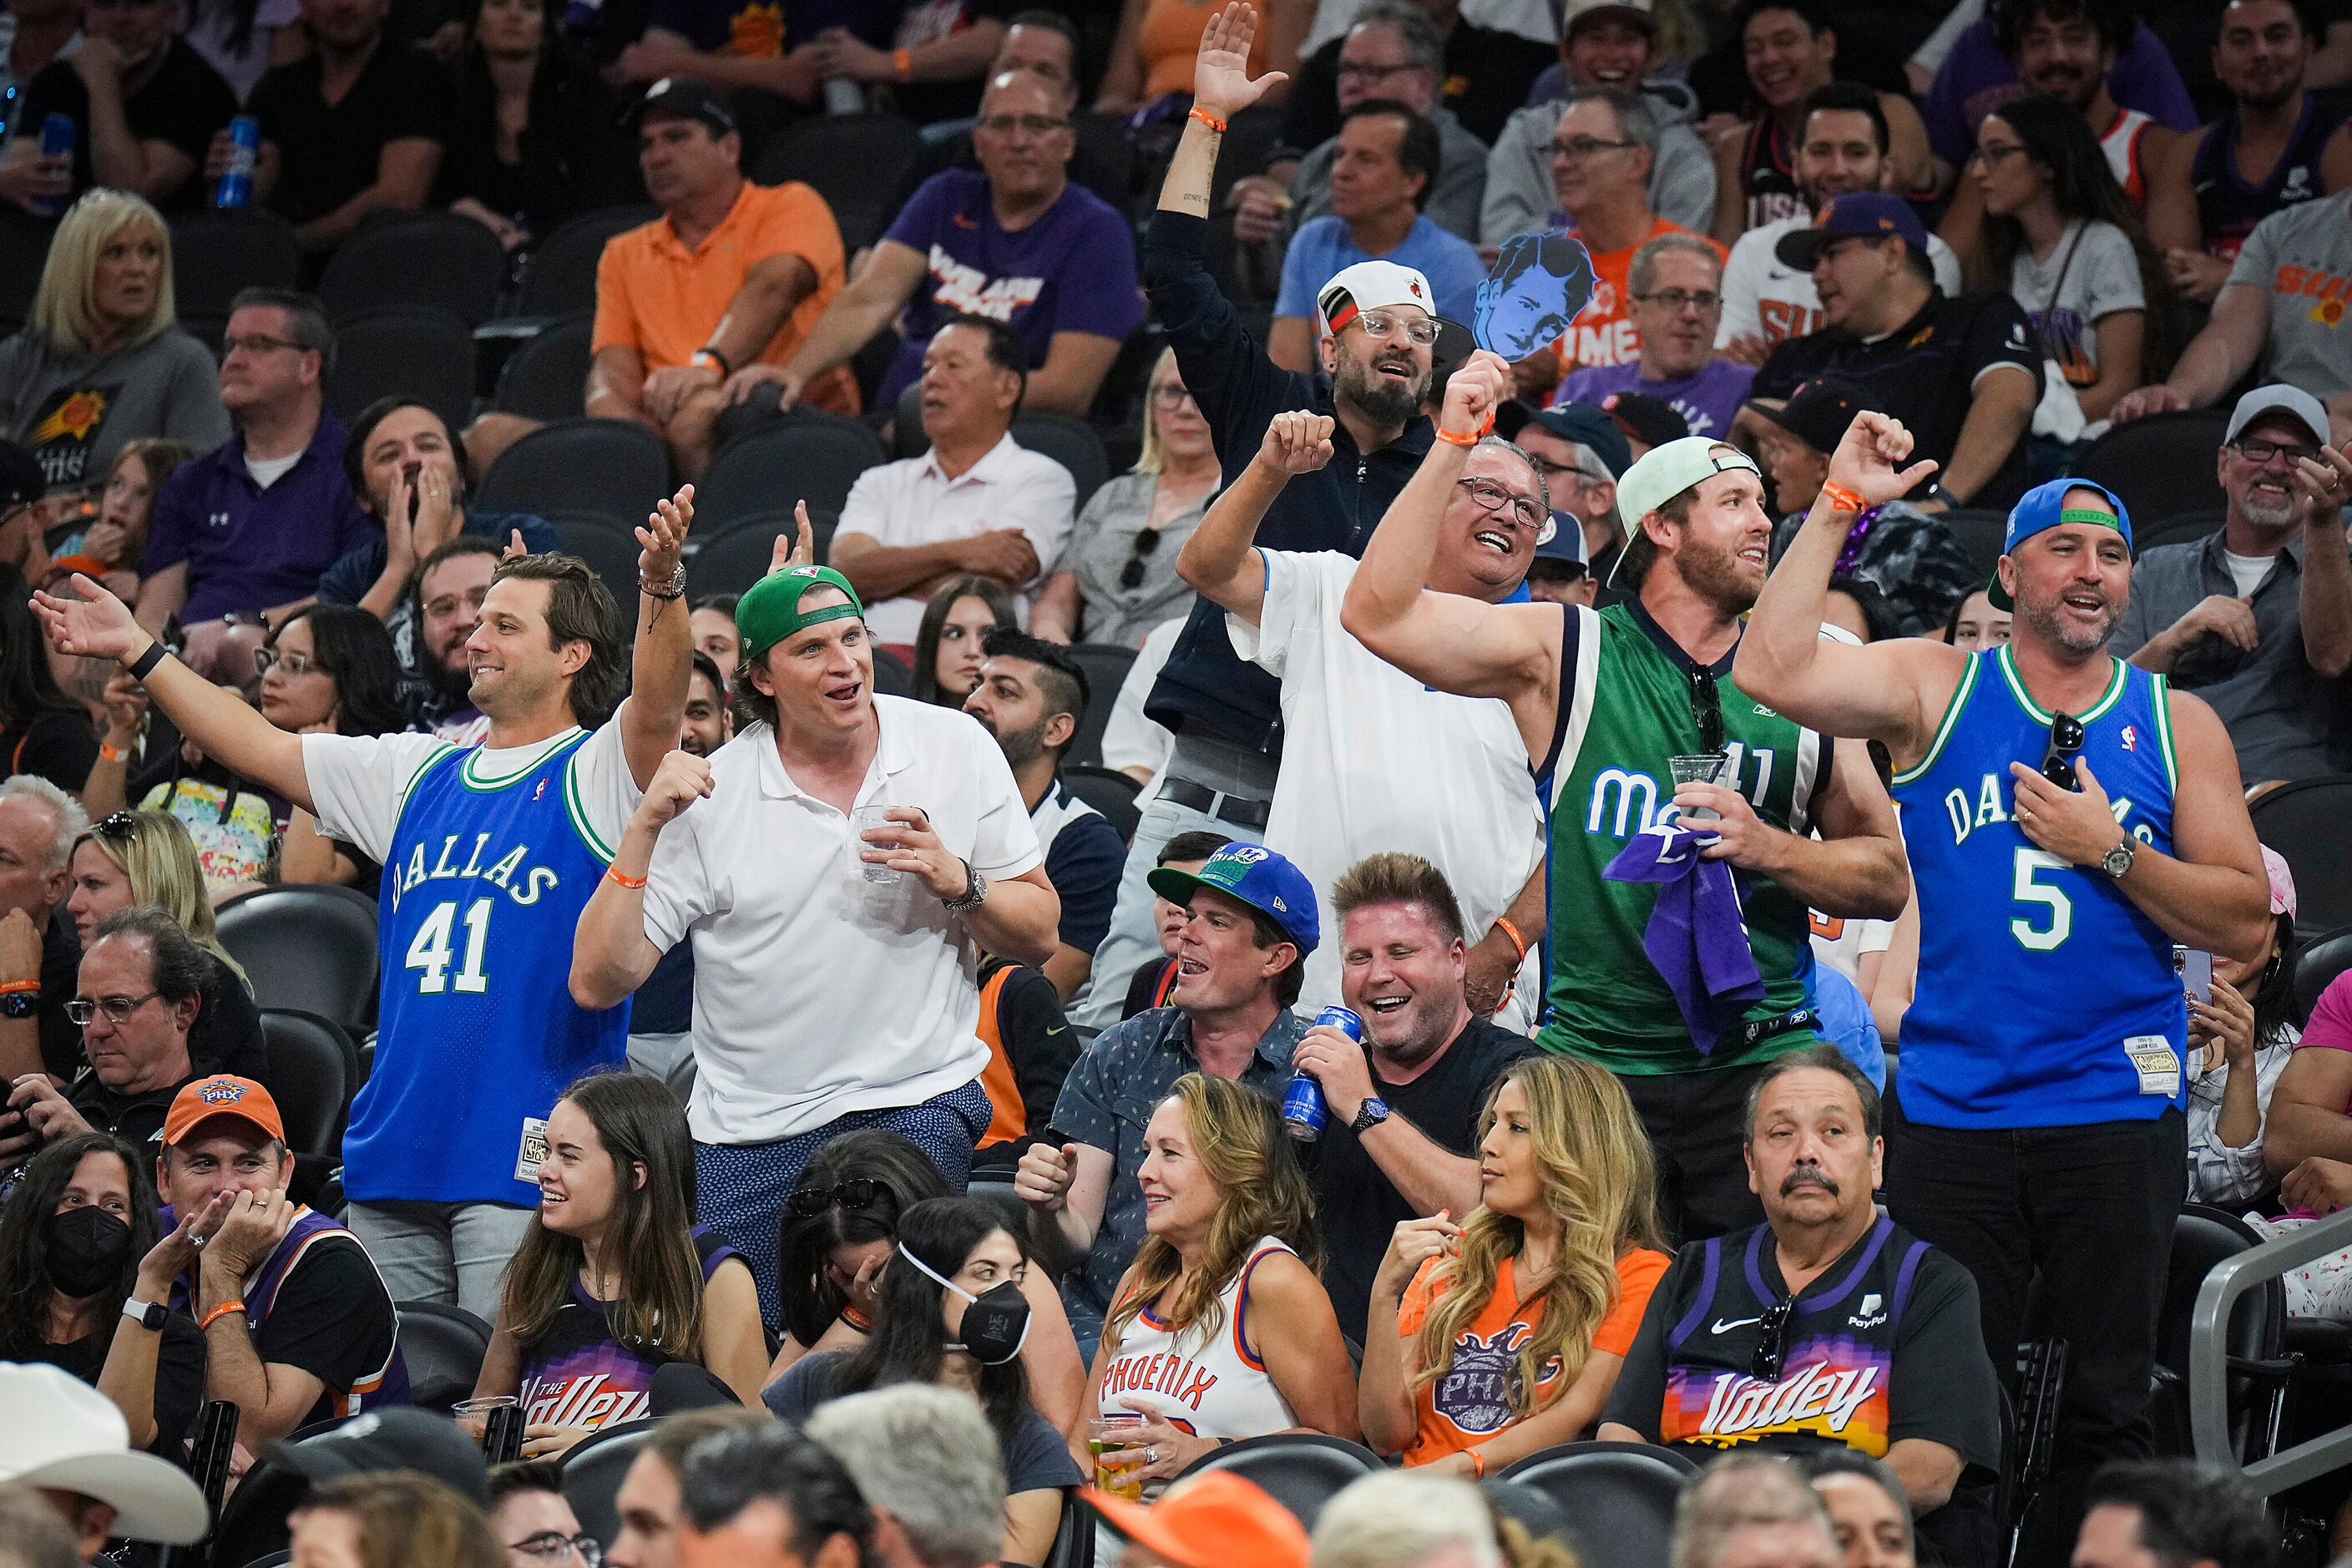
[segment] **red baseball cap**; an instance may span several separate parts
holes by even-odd
[[[242,1121],[266,1133],[270,1139],[282,1142],[285,1139],[282,1119],[268,1089],[254,1080],[222,1073],[190,1083],[178,1092],[167,1113],[162,1141],[164,1147],[179,1146],[198,1125],[219,1117]]]
[[[1212,1471],[1171,1488],[1158,1502],[1148,1506],[1088,1487],[1080,1493],[1118,1533],[1179,1568],[1223,1568],[1245,1563],[1255,1568],[1307,1568],[1310,1556],[1309,1536],[1302,1523],[1262,1488],[1229,1471]]]

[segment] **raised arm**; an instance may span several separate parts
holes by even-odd
[[[1163,211],[1210,217],[1212,185],[1223,133],[1201,117],[1223,124],[1289,79],[1281,71],[1270,71],[1252,81],[1247,75],[1248,53],[1261,21],[1257,10],[1242,0],[1234,0],[1210,19],[1202,30],[1197,57],[1193,113],[1185,121],[1180,142],[1171,162],[1158,205]]]
[[[1439,437],[1375,530],[1342,602],[1343,628],[1384,659],[1437,689],[1510,701],[1532,757],[1548,750],[1559,671],[1559,611],[1550,605],[1496,605],[1423,589],[1448,505],[1475,439],[1491,423],[1493,410],[1512,395],[1511,367],[1496,354],[1478,350],[1451,375],[1438,425]]]
[[[1332,417],[1302,411],[1278,414],[1269,425],[1258,453],[1217,499],[1182,548],[1175,563],[1180,577],[1210,600],[1255,626],[1258,623],[1265,589],[1265,566],[1252,546],[1255,531],[1269,508],[1292,476],[1321,469],[1331,458]]]
[[[689,683],[692,651],[679,557],[692,521],[694,487],[689,484],[661,502],[635,532],[641,546],[639,595],[631,697],[619,712],[623,742],[633,777],[640,790],[648,789],[663,760],[677,742]],[[803,507],[802,532],[807,530]]]
[[[663,953],[645,934],[645,890],[653,852],[661,833],[696,800],[709,795],[713,786],[708,762],[677,750],[666,756],[625,829],[606,875],[601,879],[577,923],[569,991],[583,1008],[608,1009],[635,993],[652,972]]]
[[[1923,747],[1929,716],[1923,711],[1921,683],[1940,679],[1945,691],[1956,683],[1964,656],[1944,645],[1904,638],[1857,648],[1820,637],[1830,576],[1855,518],[1854,499],[1867,507],[1896,500],[1934,470],[1930,460],[1902,467],[1912,449],[1912,437],[1900,421],[1878,413],[1859,413],[1832,456],[1826,481],[1788,551],[1766,582],[1738,647],[1733,676],[1740,692],[1823,734],[1882,740],[1902,759]]]
[[[142,679],[153,704],[207,755],[301,807],[315,813],[303,761],[301,737],[274,727],[234,690],[215,686],[167,653]],[[67,600],[36,592],[32,602],[53,647],[62,653],[110,659],[133,667],[157,644],[121,601],[89,577],[77,574],[72,584],[79,600]]]

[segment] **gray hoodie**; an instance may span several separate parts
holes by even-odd
[[[1506,123],[1490,154],[1479,224],[1479,243],[1492,247],[1514,234],[1549,227],[1559,204],[1552,179],[1550,146],[1567,101],[1558,99],[1516,111]],[[1696,110],[1687,89],[1676,81],[1651,80],[1642,89],[1663,125],[1649,186],[1650,205],[1659,217],[1705,234],[1712,224],[1717,188],[1713,157],[1689,123]]]

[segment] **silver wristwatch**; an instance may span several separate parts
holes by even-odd
[[[2110,848],[2102,858],[2099,863],[2100,868],[2112,879],[2120,879],[2132,867],[2139,841],[2127,834],[2119,844]]]
[[[976,908],[984,902],[987,895],[987,882],[966,860],[968,881],[966,889],[961,895],[942,900],[944,909],[950,914],[961,913]]]

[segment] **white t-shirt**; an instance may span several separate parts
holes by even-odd
[[[451,743],[436,734],[412,732],[369,737],[315,734],[303,736],[303,763],[320,828],[327,836],[351,843],[373,860],[385,861],[406,792],[425,763]],[[617,714],[581,745],[570,767],[588,826],[608,845],[615,842],[642,797],[625,757]],[[478,748],[461,764],[468,780],[489,786],[537,767],[549,752],[579,733],[576,726],[533,744],[499,749]]]
[[[2240,598],[2251,595],[2268,576],[2275,562],[2275,556],[2246,556],[2223,549],[2225,563],[2231,575]]]
[[[1228,615],[1226,630],[1235,652],[1279,678],[1286,741],[1264,841],[1297,864],[1317,889],[1322,937],[1307,962],[1300,1011],[1340,1002],[1340,936],[1328,898],[1330,887],[1359,859],[1385,849],[1416,853],[1433,862],[1451,882],[1472,942],[1480,939],[1517,897],[1545,854],[1544,821],[1522,739],[1507,703],[1435,691],[1372,653],[1340,626],[1340,603],[1359,563],[1342,553],[1262,551],[1267,585],[1257,627]],[[1520,973],[1514,1006],[1541,997],[1542,984],[1533,949]]]
[[[652,860],[645,903],[646,937],[664,952],[690,934],[695,961],[692,1037],[698,1077],[688,1111],[698,1142],[758,1144],[808,1131],[852,1111],[912,1106],[974,1080],[989,1058],[978,1033],[977,956],[961,923],[911,877],[866,882],[846,816],[793,784],[767,724],[756,722],[710,756],[714,790],[665,828]],[[880,742],[855,805],[920,806],[948,847],[993,881],[1020,876],[1042,864],[1035,831],[1007,763],[985,729],[958,710],[877,694]]]
[[[1810,938],[1815,958],[1860,987],[1862,983],[1859,969],[1860,957],[1872,953],[1883,953],[1891,946],[1894,921],[1876,919],[1832,917],[1814,910],[1810,912]]]
[[[2011,279],[2012,296],[2026,311],[2037,333],[2044,359],[2057,363],[2069,384],[2081,391],[2098,380],[2097,322],[2105,317],[2124,310],[2145,310],[2146,299],[2137,262],[2130,239],[2116,226],[2101,221],[2074,220],[2047,258],[2038,260],[2022,251],[2012,260]]]
[[[257,487],[265,490],[270,488],[299,461],[307,448],[303,448],[283,457],[266,459],[255,458],[248,454],[245,459],[245,465]]]
[[[865,534],[885,546],[904,548],[959,540],[1013,526],[1026,534],[1044,569],[1057,562],[1073,524],[1076,483],[1061,463],[1017,446],[1009,434],[971,468],[950,480],[940,469],[936,452],[869,468],[857,479],[843,508],[836,534]],[[887,644],[913,644],[926,606],[922,598],[903,595],[866,605],[866,623],[874,640]],[[1018,595],[1021,619],[1025,623],[1032,595]]]
[[[1172,751],[1174,733],[1147,716],[1143,708],[1188,617],[1181,616],[1156,627],[1146,637],[1122,683],[1101,739],[1102,765],[1119,770],[1140,766],[1157,776]]]
[[[1723,276],[1724,308],[1716,342],[1719,349],[1740,336],[1759,336],[1769,347],[1822,330],[1825,320],[1811,275],[1782,265],[1773,251],[1779,238],[1798,228],[1811,226],[1811,218],[1799,214],[1745,232],[1733,246]],[[1929,235],[1929,254],[1936,282],[1948,296],[1961,292],[1961,273],[1957,256],[1940,237]]]

